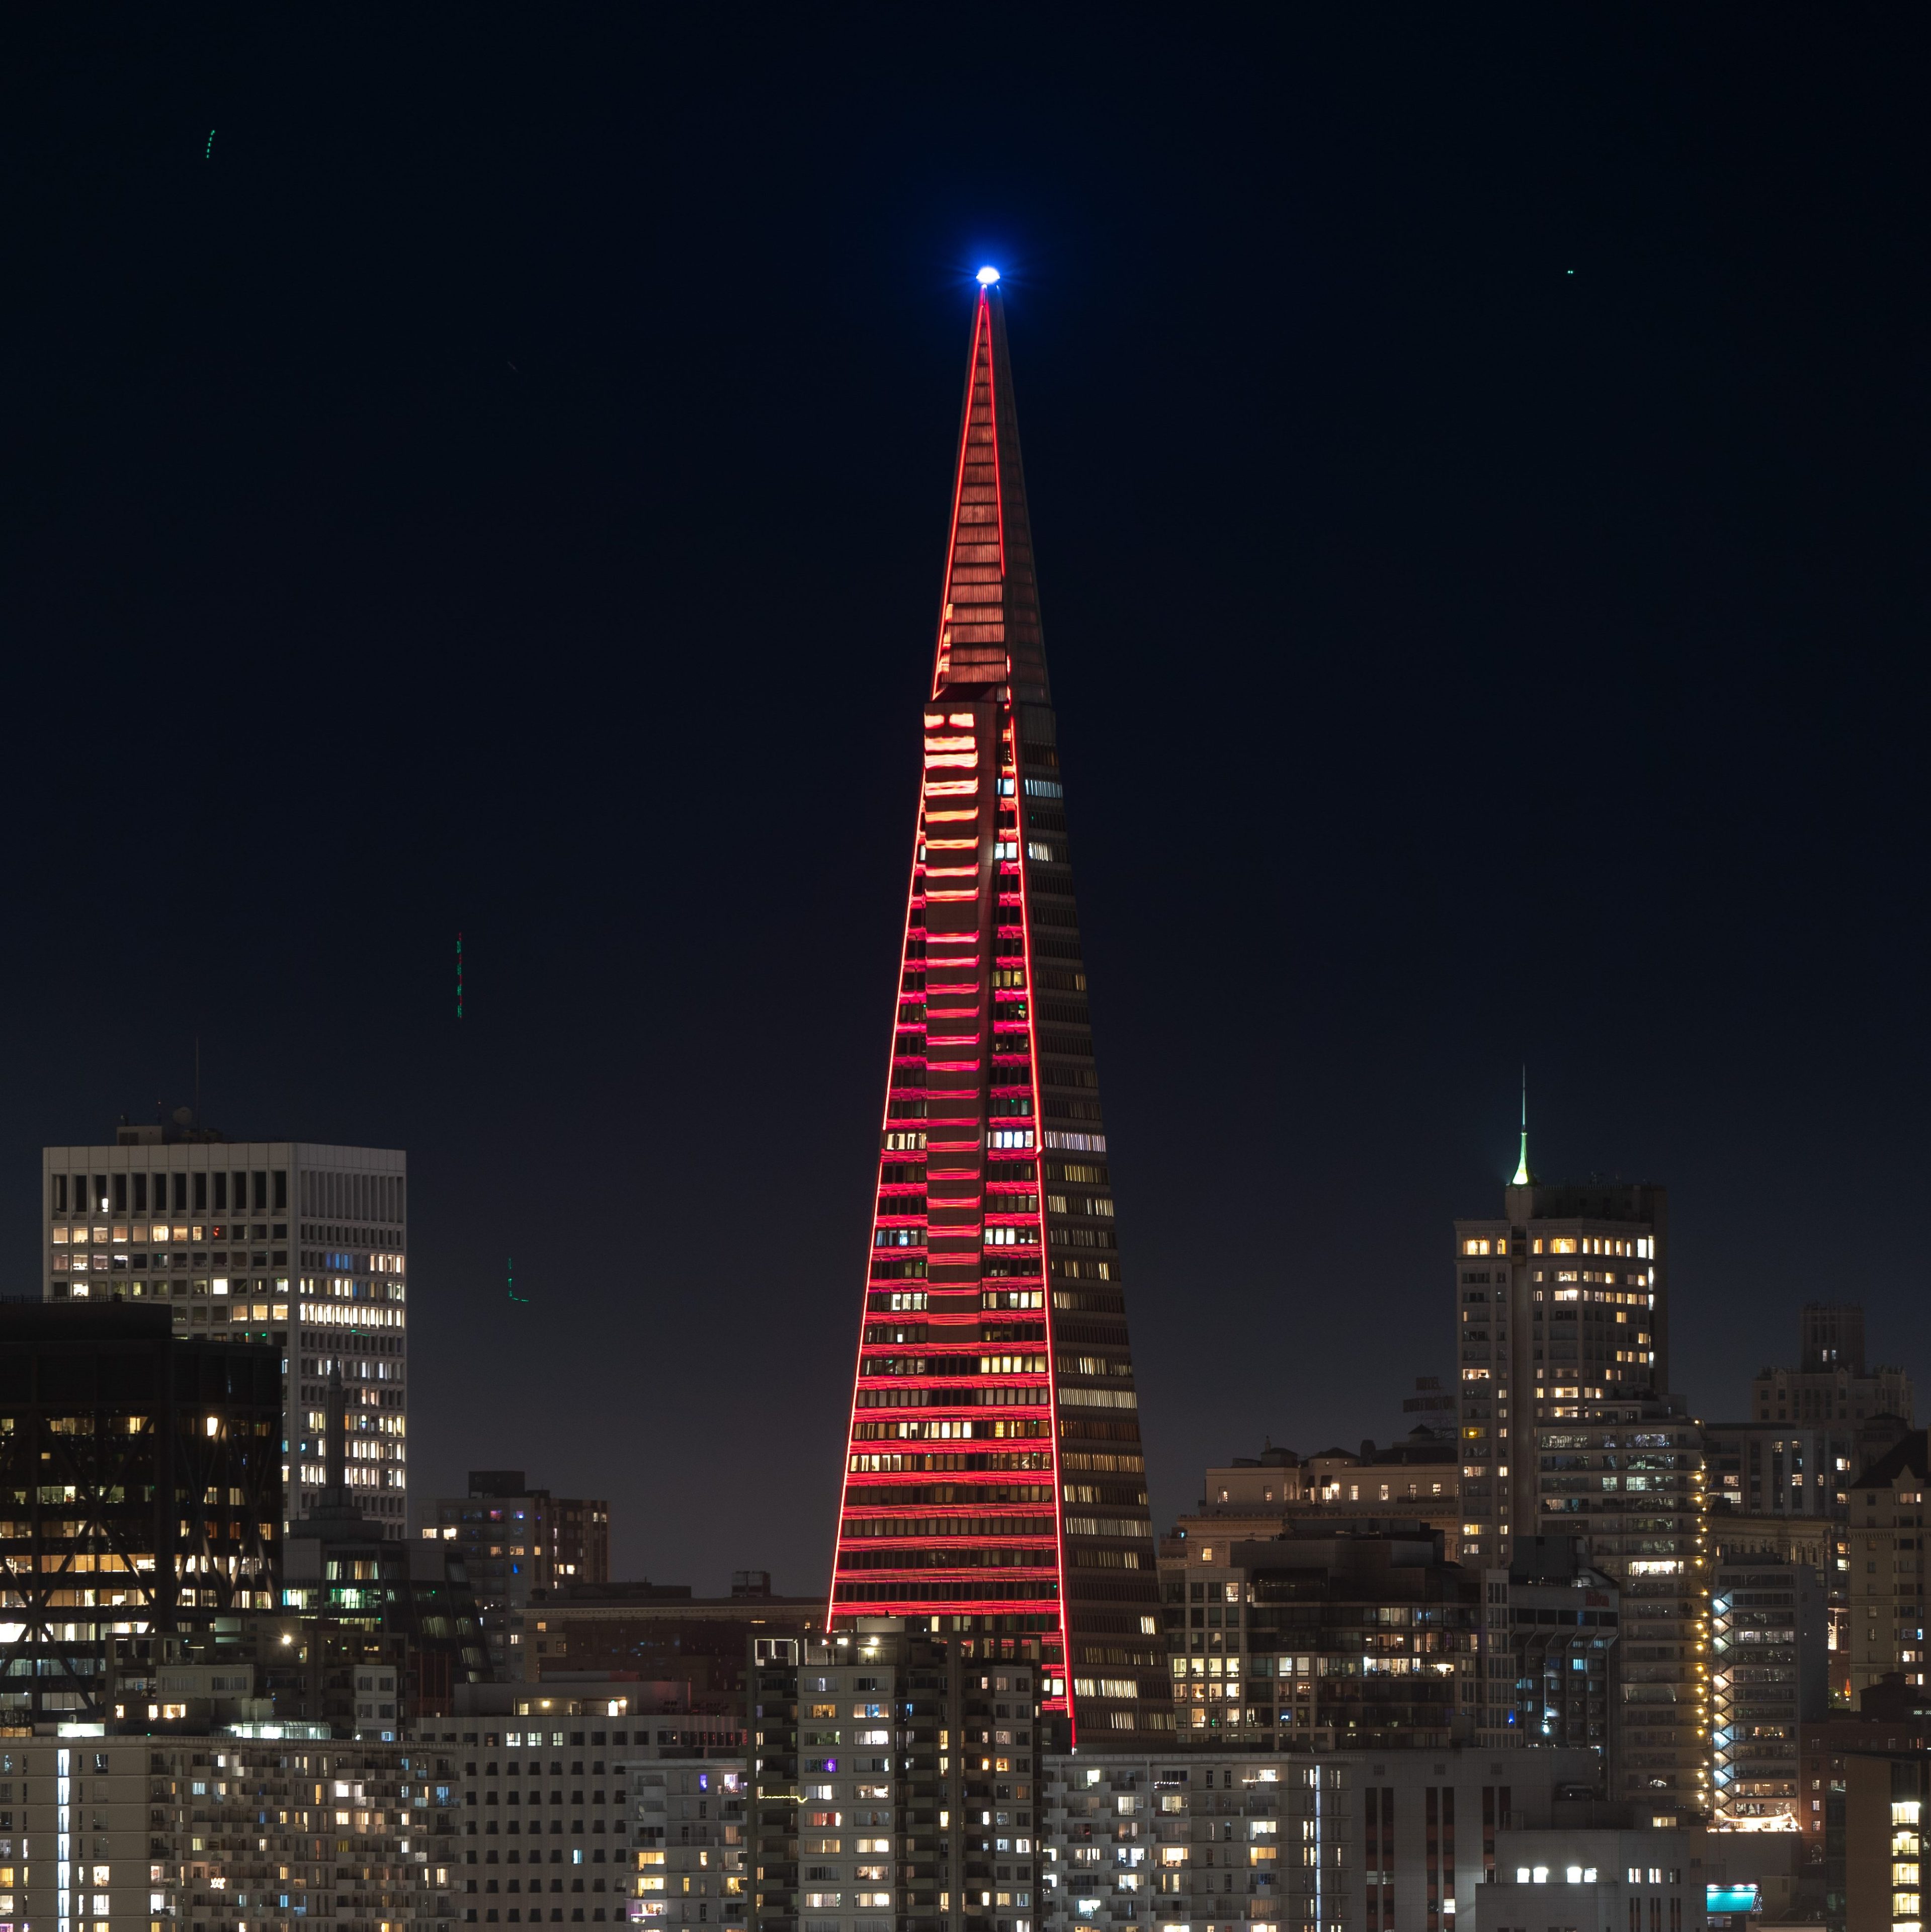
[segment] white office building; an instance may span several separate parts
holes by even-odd
[[[290,1518],[307,1515],[325,1481],[323,1438],[325,1380],[337,1364],[349,1393],[347,1479],[358,1509],[399,1538],[406,1534],[406,1155],[400,1150],[286,1142],[234,1142],[184,1122],[119,1128],[114,1144],[46,1148],[43,1154],[43,1290],[46,1300],[128,1300],[166,1302],[178,1334],[268,1342],[283,1351],[284,1493]]]

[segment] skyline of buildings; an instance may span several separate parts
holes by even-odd
[[[1722,1890],[1708,1824],[1846,1856],[1806,1736],[1861,1764],[1876,1723],[1931,1719],[1925,1688],[1924,1445],[1903,1369],[1867,1366],[1861,1308],[1807,1306],[1798,1367],[1758,1372],[1744,1422],[1703,1420],[1672,1385],[1669,1191],[1657,1183],[1545,1182],[1522,1156],[1498,1216],[1453,1221],[1453,1383],[1420,1378],[1403,1441],[1231,1457],[1206,1469],[1199,1504],[1159,1534],[1152,1516],[1000,298],[976,302],[833,1564],[823,1594],[774,1598],[766,1572],[740,1572],[727,1599],[610,1575],[608,1503],[553,1496],[518,1468],[471,1471],[466,1496],[409,1500],[406,1156],[398,1150],[229,1141],[185,1118],[43,1154],[43,1305],[0,1311],[0,1431],[16,1514],[1,1527],[0,1735],[20,1739],[23,1815],[61,1847],[17,1882],[43,1921],[131,1919],[138,1846],[110,1814],[135,1793],[129,1736],[155,1741],[154,1911],[223,1924],[244,1907],[266,1923],[367,1910],[488,1925],[624,1918],[796,1932],[1028,1932],[1096,1922],[1331,1931],[1495,1924],[1499,1888],[1554,1885],[1536,1906],[1700,1926]],[[222,1818],[208,1757],[284,1799],[271,1881],[267,1840],[179,1834]],[[295,1774],[327,1762],[361,1776],[336,1785],[334,1862]],[[1892,1923],[1915,1924],[1917,1888],[1894,1874]],[[89,1780],[100,1804],[91,1856],[76,1848]],[[343,1736],[415,1757],[322,1755]]]

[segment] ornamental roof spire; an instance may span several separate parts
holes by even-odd
[[[1034,560],[1009,369],[1003,301],[996,279],[982,284],[975,304],[931,695],[964,686],[1015,685],[1013,697],[1036,703],[1048,702]]]
[[[1518,1168],[1510,1184],[1518,1186],[1534,1185],[1534,1177],[1528,1163],[1526,1119],[1526,1066],[1522,1070],[1520,1149]]]

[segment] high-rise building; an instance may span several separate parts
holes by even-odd
[[[1473,1736],[1479,1687],[1480,1580],[1474,1572],[1444,1559],[1441,1534],[1423,1522],[1393,1517],[1331,1522],[1296,1519],[1266,1539],[1230,1540],[1211,1532],[1163,1539],[1161,1556],[1165,1633],[1180,1741],[1213,1749],[1240,1743],[1282,1751],[1441,1748]]]
[[[740,1742],[733,1756],[720,1749],[659,1749],[634,1754],[628,1765],[631,1809],[638,1821],[630,1916],[660,1932],[700,1924],[742,1928],[747,1923],[746,1832],[750,1775]]]
[[[988,287],[976,302],[934,670],[923,717],[924,781],[918,810],[864,1311],[829,1620],[901,1616],[974,1646],[986,1657],[1039,1664],[1050,1719],[1084,1742],[1171,1735],[1153,1543],[1103,1120],[1069,857],[1065,785],[1045,661],[1000,296]]]
[[[1618,1686],[1609,1727],[1610,1797],[1615,1802],[1702,1816],[1710,1797],[1709,1562],[1699,1430],[1674,1398],[1557,1405],[1549,1419],[1537,1424],[1531,1440],[1542,1534],[1575,1539],[1588,1563],[1615,1582],[1619,1593]]]
[[[1483,1580],[1482,1688],[1478,1736],[1485,1748],[1567,1747],[1589,1751],[1595,1762],[1597,1786],[1606,1791],[1611,1721],[1619,1696],[1620,1594],[1611,1578],[1588,1566],[1578,1540],[1560,1537],[1518,1537],[1510,1567],[1487,1570]]]
[[[1800,1729],[1825,1720],[1829,1714],[1826,1613],[1822,1580],[1808,1565],[1718,1562],[1715,1568],[1711,1600],[1711,1670],[1714,1810],[1717,1822],[1736,1830],[1799,1832],[1804,1815],[1800,1778]]]
[[[538,1672],[528,1658],[526,1624],[531,1594],[578,1583],[601,1585],[609,1579],[609,1504],[605,1500],[555,1497],[546,1489],[530,1487],[520,1469],[470,1472],[466,1497],[439,1498],[433,1507],[434,1521],[424,1523],[421,1538],[452,1544],[461,1554],[481,1613],[491,1664],[499,1680],[534,1678]]]
[[[1522,1160],[1498,1219],[1454,1223],[1454,1258],[1459,1374],[1464,1560],[1486,1567],[1507,1564],[1514,1535],[1540,1533],[1534,1460],[1511,1448],[1527,1446],[1535,1425],[1556,1414],[1575,1416],[1580,1404],[1655,1396],[1669,1390],[1669,1277],[1666,1190],[1649,1183],[1543,1184],[1529,1172],[1525,1135]]]
[[[229,1142],[214,1131],[179,1119],[160,1125],[121,1126],[113,1145],[45,1148],[42,1190],[44,1298],[51,1302],[127,1300],[166,1305],[177,1335],[268,1342],[285,1360],[282,1437],[286,1520],[305,1514],[325,1481],[323,1403],[327,1376],[338,1366],[350,1391],[349,1482],[361,1510],[397,1538],[406,1530],[406,1156],[397,1150],[302,1144]]]
[[[1498,1219],[1455,1222],[1454,1256],[1461,1414],[1462,1560],[1488,1569],[1510,1566],[1516,1538],[1528,1534],[1581,1539],[1582,1558],[1618,1586],[1621,1681],[1609,1738],[1612,1798],[1702,1813],[1708,1803],[1707,1502],[1700,1434],[1669,1389],[1667,1190],[1651,1183],[1543,1183],[1530,1169],[1525,1130],[1519,1162]]]
[[[1870,1369],[1866,1362],[1864,1310],[1860,1305],[1812,1303],[1801,1312],[1801,1365],[1795,1370],[1766,1366],[1752,1383],[1752,1414],[1759,1424],[1834,1424],[1842,1430],[1887,1416],[1908,1427],[1914,1422],[1915,1395],[1910,1377],[1901,1366],[1882,1365]]]
[[[895,1619],[863,1619],[822,1638],[752,1638],[750,1698],[753,1746],[748,1865],[753,1879],[752,1919],[761,1932],[1033,1932],[1037,1872],[1033,1838],[1039,1775],[1040,1666],[985,1654],[984,1636],[943,1636]]]
[[[1907,1686],[1925,1685],[1927,1575],[1926,1490],[1931,1486],[1931,1458],[1927,1453],[1927,1432],[1914,1430],[1861,1474],[1852,1485],[1849,1542],[1849,1687],[1854,1696],[1891,1672],[1902,1672]]]
[[[0,1892],[15,1926],[70,1932],[87,1927],[200,1926],[207,1932],[334,1922],[449,1932],[457,1922],[453,1827],[448,1766],[405,1744],[330,1740],[325,1726],[241,1724],[196,1736],[106,1737],[70,1733],[0,1738],[0,1772],[17,1801],[0,1826]]]
[[[109,1639],[205,1625],[220,1616],[272,1606],[281,1544],[280,1359],[268,1347],[175,1336],[163,1309],[23,1305],[0,1306],[0,1495],[9,1507],[0,1527],[0,1724],[100,1721],[106,1713]]]
[[[489,1672],[478,1612],[460,1552],[447,1543],[399,1542],[386,1534],[387,1525],[362,1516],[346,1478],[355,1439],[349,1430],[346,1388],[338,1370],[331,1370],[325,1390],[325,1482],[309,1514],[292,1526],[286,1543],[283,1606],[356,1630],[403,1672],[405,1722],[450,1714],[459,1688],[487,1681]]]
[[[1254,1748],[1141,1754],[1081,1751],[1046,1760],[1040,1844],[1045,1853],[1042,1932],[1138,1925],[1147,1932],[1229,1932],[1264,1925],[1285,1932],[1438,1932],[1531,1925],[1636,1926],[1621,1888],[1642,1884],[1659,1932],[1667,1898],[1675,1932],[1700,1928],[1701,1867],[1691,1862],[1702,1835],[1651,1830],[1630,1835],[1627,1856],[1615,1845],[1576,1858],[1564,1818],[1587,1820],[1594,1766],[1589,1754],[1557,1748],[1498,1757],[1492,1750],[1450,1744],[1429,1751],[1329,1751],[1293,1756]],[[1511,1881],[1544,1886],[1495,1916],[1484,1900]],[[1558,1891],[1574,1861],[1573,1883],[1618,1887],[1608,1898],[1564,1899]]]

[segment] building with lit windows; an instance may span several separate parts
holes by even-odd
[[[1856,1753],[1846,1754],[1842,1830],[1843,1887],[1842,1924],[1846,1932],[1918,1932],[1924,1922],[1924,1866],[1931,1846],[1931,1752]]]
[[[752,1755],[747,1864],[753,1880],[752,1917],[761,1932],[1035,1932],[1038,1877],[1035,1846],[1043,1676],[1038,1662],[979,1655],[982,1640],[937,1635],[897,1619],[863,1619],[823,1638],[753,1638],[751,1699]]]
[[[749,1772],[740,1744],[735,1753],[704,1749],[688,1754],[652,1750],[634,1757],[628,1767],[635,1848],[631,1918],[669,1932],[701,1924],[742,1928],[748,1922],[750,1888],[745,1864]]]
[[[1193,1511],[1177,1519],[1177,1532],[1195,1540],[1263,1538],[1282,1534],[1292,1522],[1325,1523],[1339,1528],[1352,1520],[1398,1516],[1420,1521],[1441,1534],[1447,1560],[1459,1560],[1461,1531],[1459,1460],[1455,1430],[1423,1428],[1384,1448],[1365,1440],[1357,1453],[1336,1447],[1302,1458],[1291,1450],[1270,1445],[1255,1458],[1240,1458],[1206,1471],[1202,1497]]]
[[[538,1673],[526,1628],[532,1592],[549,1592],[574,1585],[603,1586],[609,1579],[609,1504],[605,1500],[555,1497],[546,1489],[531,1488],[521,1470],[470,1472],[466,1497],[439,1498],[432,1507],[434,1521],[424,1522],[421,1537],[451,1544],[460,1554],[481,1615],[490,1661],[499,1679],[534,1678]]]
[[[1907,1686],[1925,1685],[1927,1610],[1926,1491],[1931,1481],[1924,1430],[1908,1434],[1852,1483],[1849,1526],[1849,1683],[1854,1696],[1891,1672],[1901,1673]]]
[[[1444,1559],[1441,1535],[1421,1522],[1392,1518],[1327,1523],[1297,1520],[1272,1538],[1231,1540],[1208,1534],[1168,1537],[1161,1544],[1163,1618],[1180,1742],[1216,1750],[1242,1743],[1282,1751],[1442,1748],[1474,1736],[1479,1684],[1480,1579],[1477,1573]]]
[[[1676,1400],[1556,1404],[1532,1436],[1541,1534],[1574,1540],[1584,1560],[1617,1586],[1619,1622],[1618,1695],[1611,1709],[1609,1754],[1611,1800],[1694,1819],[1707,1816],[1710,1800],[1709,1552],[1700,1432]]]
[[[898,1616],[961,1639],[1002,1667],[1030,1660],[1043,1675],[1049,1720],[1080,1742],[1171,1735],[1152,1534],[1111,1178],[1069,854],[1066,781],[1045,656],[1001,297],[989,269],[975,304],[934,671],[922,718],[923,762],[828,1627]]]
[[[1565,1817],[1588,1818],[1590,1755],[1557,1748],[1505,1756],[1459,1746],[1429,1751],[1338,1751],[1310,1757],[1257,1750],[1057,1755],[1047,1760],[1041,1822],[1042,1926],[1060,1932],[1084,1926],[1141,1926],[1152,1932],[1252,1932],[1258,1924],[1281,1932],[1444,1932],[1477,1922],[1478,1901],[1493,1893],[1516,1847],[1529,1848],[1527,1883],[1538,1865],[1561,1882]],[[1568,1924],[1551,1914],[1492,1922],[1498,1925]],[[1613,1922],[1576,1918],[1573,1922],[1623,1932],[1620,1914]]]
[[[1828,1624],[1822,1581],[1808,1566],[1719,1562],[1714,1568],[1711,1606],[1712,1756],[1715,1822],[1731,1829],[1799,1832],[1804,1817],[1800,1760],[1801,1730],[1825,1720],[1831,1715],[1827,1653]]]
[[[142,1301],[167,1306],[177,1335],[266,1342],[285,1358],[283,1440],[288,1520],[306,1514],[324,1482],[322,1390],[331,1367],[338,1366],[351,1390],[350,1481],[362,1511],[396,1538],[406,1531],[406,1156],[398,1150],[279,1142],[240,1142],[180,1118],[163,1124],[121,1127],[114,1144],[43,1148],[42,1193],[44,1298],[49,1301]]]
[[[1513,1536],[1538,1534],[1538,1493],[1532,1459],[1513,1452],[1543,1419],[1584,1402],[1653,1396],[1669,1390],[1669,1276],[1666,1190],[1651,1184],[1547,1184],[1528,1169],[1525,1133],[1520,1163],[1498,1219],[1454,1223],[1455,1300],[1459,1382],[1464,1559],[1486,1567],[1508,1563]]]
[[[1594,1763],[1597,1789],[1607,1792],[1611,1725],[1619,1698],[1620,1594],[1611,1579],[1588,1565],[1579,1542],[1566,1538],[1516,1538],[1510,1567],[1484,1573],[1478,1739],[1486,1748],[1564,1748],[1588,1751]]]
[[[457,1923],[451,1781],[414,1748],[312,1737],[301,1725],[241,1724],[203,1736],[107,1737],[73,1734],[0,1739],[0,1774],[14,1792],[17,1837],[0,1828],[0,1894],[17,1926],[62,1932],[106,1927],[199,1926],[205,1932],[287,1932],[319,1920],[452,1932]]]
[[[1795,1370],[1767,1366],[1759,1372],[1752,1385],[1752,1414],[1757,1423],[1832,1424],[1849,1427],[1885,1416],[1894,1417],[1908,1428],[1914,1420],[1915,1395],[1911,1378],[1902,1367],[1866,1365],[1864,1311],[1858,1304],[1807,1304],[1801,1313],[1801,1364]]]
[[[280,1359],[262,1346],[176,1335],[164,1309],[107,1305],[0,1305],[0,1487],[10,1507],[0,1526],[0,1724],[101,1721],[107,1707],[109,1647],[114,1639],[204,1625],[220,1616],[272,1606],[281,1553]]]

